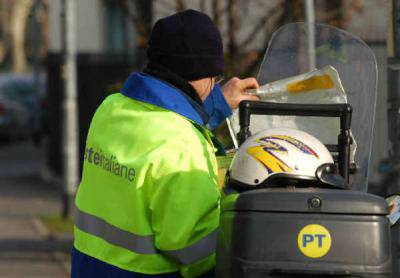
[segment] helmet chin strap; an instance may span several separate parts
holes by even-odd
[[[345,179],[340,175],[336,173],[335,172],[335,165],[331,163],[327,163],[319,166],[316,171],[315,175],[319,182],[323,184],[328,185],[335,188],[342,189],[347,189],[348,185]]]

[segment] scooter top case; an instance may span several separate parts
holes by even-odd
[[[247,187],[228,175],[226,190],[235,189],[240,191],[223,197],[221,204],[221,217],[217,248],[217,277],[291,277],[391,277],[390,225],[387,218],[388,206],[383,198],[359,191],[349,190],[350,160],[350,147],[351,143],[350,130],[352,107],[348,104],[291,104],[243,101],[240,105],[240,130],[238,137],[241,143],[245,142],[250,135],[250,119],[252,115],[295,115],[305,117],[335,117],[340,119],[340,130],[337,142],[331,149],[332,153],[338,152],[334,159],[337,170],[344,182],[340,185],[321,179],[313,182],[304,180],[300,183],[291,180],[289,175],[277,174],[281,178],[263,182],[257,187]]]
[[[240,186],[239,182],[228,175],[226,189],[236,189],[241,191],[223,197],[221,204],[221,217],[217,248],[217,277],[247,277],[251,278],[266,277],[360,277],[391,277],[390,225],[387,218],[388,206],[383,198],[359,191],[349,190],[350,172],[350,128],[352,107],[348,104],[291,104],[244,101],[240,105],[240,132],[238,136],[241,143],[245,142],[251,133],[249,129],[251,116],[255,114],[272,115],[296,115],[304,117],[339,117],[340,129],[336,144],[331,149],[332,153],[338,152],[334,159],[338,173],[345,182],[340,186],[322,179],[313,182],[304,180],[300,183],[293,182],[288,175],[280,175],[280,179],[273,179],[254,188]]]
[[[220,226],[217,251],[217,277],[249,277],[254,278],[265,277],[391,277],[391,261],[389,223],[386,217],[388,210],[385,200],[377,196],[358,191],[314,188],[270,188],[253,190],[227,196],[222,200]]]

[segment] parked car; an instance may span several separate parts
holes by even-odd
[[[25,139],[30,138],[37,142],[40,142],[43,126],[43,115],[42,106],[44,94],[44,84],[45,78],[40,76],[38,85],[39,89],[37,91],[35,80],[33,75],[23,75],[1,74],[0,77],[0,139],[5,140]]]

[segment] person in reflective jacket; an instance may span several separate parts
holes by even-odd
[[[211,277],[215,262],[216,230],[219,224],[219,206],[220,194],[217,184],[217,167],[213,134],[209,131],[231,114],[231,109],[237,107],[241,100],[257,98],[245,94],[245,89],[259,87],[255,78],[242,79],[234,78],[228,81],[222,89],[215,83],[215,78],[224,72],[223,49],[220,34],[208,16],[197,11],[187,10],[159,20],[153,28],[147,52],[149,63],[143,71],[131,74],[119,92],[108,96],[98,108],[92,120],[86,142],[82,178],[76,197],[76,217],[74,231],[75,238],[72,253],[72,277]]]

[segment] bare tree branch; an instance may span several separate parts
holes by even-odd
[[[184,0],[175,0],[176,11],[178,11],[178,12],[186,10],[186,4]]]
[[[233,72],[235,72],[235,65],[237,53],[236,35],[237,29],[237,21],[236,8],[236,4],[235,0],[228,0],[228,10],[227,8],[228,16],[227,14],[228,25],[228,71]]]
[[[206,3],[206,1],[202,0],[200,0],[199,3],[199,10],[204,13],[205,13],[206,9],[205,5]]]
[[[170,10],[175,11],[176,7],[176,5],[171,4],[171,2],[167,0],[157,0],[157,3],[162,5],[163,6],[167,9]]]
[[[219,4],[222,3],[218,0],[215,1],[219,3],[216,5],[216,9],[215,10],[212,6],[212,12],[211,10],[213,17],[217,17],[221,18],[222,15],[226,13],[227,13],[229,4],[225,2],[221,4],[223,4],[224,5]]]
[[[264,33],[265,35],[264,40],[265,42],[262,48],[257,51],[249,53],[248,56],[249,60],[251,60],[248,64],[243,66],[244,70],[242,71],[242,75],[245,76],[256,74],[256,71],[259,67],[262,61],[263,56],[264,56],[267,49],[271,37],[276,27],[281,25],[282,20],[286,17],[287,7],[283,0],[278,6],[274,8],[275,13],[270,17],[269,24],[265,24],[263,29],[260,29],[260,34]]]
[[[263,17],[262,16],[258,22],[243,41],[239,44],[239,48],[243,48],[248,42],[249,41],[253,39],[256,35],[260,33],[260,32],[268,22],[273,14],[275,14],[279,8],[275,8],[277,7],[270,9]]]
[[[219,8],[219,0],[212,0],[212,4],[211,2],[212,8],[212,16],[214,24],[219,28],[221,22],[220,21],[220,13],[218,12]],[[204,2],[203,0],[202,2]]]
[[[354,16],[362,12],[364,7],[363,1],[359,0],[346,1],[342,0],[330,0],[332,1],[317,2],[322,8],[317,12],[318,17],[322,19],[322,21],[326,22],[331,25],[336,26],[340,28],[345,28],[349,23]]]
[[[123,11],[125,11],[125,14],[133,23],[139,36],[138,37],[137,43],[139,47],[145,47],[149,36],[151,31],[151,23],[149,18],[145,18],[146,16],[143,10],[144,5],[149,3],[145,3],[146,0],[118,0],[118,4],[121,5]]]
[[[343,14],[344,12],[343,19],[343,23],[346,27],[347,26],[352,18],[357,14],[361,13],[364,7],[362,1],[358,0],[353,0],[349,6],[349,7],[344,9]]]

